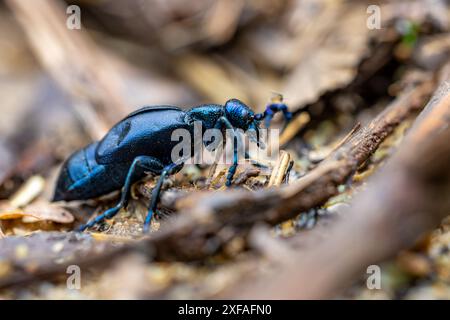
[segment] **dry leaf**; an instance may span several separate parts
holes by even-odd
[[[20,209],[12,209],[14,210],[0,212],[0,220],[13,220],[23,218],[28,216],[29,217],[31,215],[24,212]],[[32,216],[33,218],[38,219],[37,217],[33,216]]]
[[[37,220],[42,220],[51,221],[64,224],[69,224],[73,222],[74,218],[72,214],[64,208],[56,204],[49,203],[45,202],[37,202],[24,207],[23,211],[29,215],[23,218],[23,222],[27,223],[34,222]]]
[[[296,66],[286,79],[281,91],[285,96],[294,111],[307,104],[315,102],[321,95],[330,90],[341,88],[349,84],[355,77],[358,65],[368,52],[367,48],[370,32],[366,25],[366,7],[362,5],[334,3],[326,2],[321,12],[316,16],[312,16],[308,24],[298,33],[290,50],[294,57],[286,59]]]
[[[22,219],[24,223],[31,223],[44,220],[47,221],[51,221],[64,224],[68,224],[73,222],[74,218],[72,214],[64,208],[56,204],[40,201],[29,205],[21,209],[17,208],[8,204],[2,204],[0,214],[0,220],[9,220]]]

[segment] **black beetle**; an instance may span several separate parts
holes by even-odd
[[[54,194],[53,201],[65,200],[66,201],[91,199],[123,188],[120,200],[117,205],[78,229],[82,231],[104,220],[112,217],[123,207],[127,205],[131,185],[149,172],[160,176],[156,186],[152,193],[152,199],[144,225],[144,232],[148,231],[152,217],[155,211],[161,188],[165,177],[179,171],[183,166],[184,162],[173,162],[171,158],[171,150],[178,142],[171,139],[172,132],[176,129],[184,128],[192,134],[195,121],[200,121],[203,129],[231,129],[254,130],[259,143],[259,120],[264,118],[266,114],[255,114],[248,106],[236,99],[230,99],[225,105],[209,104],[197,106],[185,111],[175,106],[154,106],[144,107],[132,113],[115,125],[100,141],[92,143],[71,155],[64,163],[59,176]],[[234,134],[234,144],[233,163],[229,168],[226,185],[229,186],[235,173],[238,161],[237,154],[237,134]]]

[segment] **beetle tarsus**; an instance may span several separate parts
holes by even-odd
[[[150,229],[151,223],[152,218],[154,214],[153,210],[149,210],[144,223],[143,228],[143,233],[148,233]]]
[[[78,231],[82,232],[89,228],[90,228],[103,221],[106,219],[110,219],[116,215],[120,210],[123,206],[124,205],[119,205],[105,211],[104,213],[98,216],[94,219],[78,228]]]

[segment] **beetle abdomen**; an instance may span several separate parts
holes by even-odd
[[[53,199],[53,201],[66,200],[66,201],[75,200],[83,200],[97,197],[118,189],[121,187],[125,178],[122,172],[126,172],[128,164],[124,164],[121,166],[112,167],[98,164],[95,159],[95,151],[99,142],[95,142],[79,150],[69,157],[67,161],[63,164],[57,183]]]
[[[164,164],[169,164],[171,161],[171,150],[179,141],[171,141],[172,131],[179,129],[185,129],[191,131],[192,127],[184,121],[185,113],[180,109],[172,107],[145,107],[128,116],[112,128],[104,138],[99,143],[96,154],[96,159],[99,164],[110,164],[120,162],[130,162],[138,156],[146,155],[157,158]]]

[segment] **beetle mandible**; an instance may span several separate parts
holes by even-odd
[[[94,198],[122,188],[120,200],[116,205],[86,224],[80,227],[78,231],[83,231],[106,219],[110,219],[128,204],[130,189],[133,183],[141,179],[149,172],[160,176],[155,188],[152,193],[152,198],[145,221],[143,230],[147,233],[156,208],[163,182],[166,177],[179,171],[184,166],[184,162],[173,162],[171,158],[171,150],[178,142],[171,139],[172,131],[183,128],[193,133],[195,121],[201,121],[203,129],[232,129],[234,133],[233,163],[228,170],[226,185],[230,186],[238,164],[237,146],[238,142],[238,135],[234,129],[253,130],[259,144],[259,121],[265,118],[266,114],[255,114],[247,105],[236,99],[230,99],[225,105],[207,104],[194,107],[186,111],[174,106],[147,106],[133,112],[119,122],[99,141],[94,142],[75,152],[66,160],[61,169],[54,194],[53,201],[59,201],[84,200]]]

